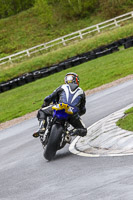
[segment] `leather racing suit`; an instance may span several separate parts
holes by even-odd
[[[38,112],[37,116],[39,121],[43,120],[47,121],[46,119],[48,115],[51,115],[51,117],[53,112],[52,109],[52,105],[48,105],[52,102],[55,101],[58,103],[63,103],[68,104],[68,105],[73,107],[75,109],[73,110],[74,114],[68,119],[68,121],[75,129],[75,135],[85,136],[87,132],[87,130],[80,117],[81,115],[85,114],[86,110],[85,106],[86,100],[84,91],[76,84],[74,83],[70,83],[68,84],[64,84],[56,89],[53,93],[48,96],[44,99],[44,104],[43,104],[41,109]],[[46,122],[44,126],[46,127]]]

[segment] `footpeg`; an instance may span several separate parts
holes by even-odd
[[[41,135],[43,135],[45,131],[45,128],[43,128],[43,129],[38,131],[33,134],[33,137],[37,138],[38,137]]]
[[[65,137],[65,141],[70,144],[71,140],[71,136],[70,135],[66,135]]]
[[[37,132],[33,134],[33,138],[34,136],[35,138],[39,137],[39,133]]]

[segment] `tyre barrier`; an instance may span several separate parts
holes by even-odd
[[[125,42],[124,47],[126,49],[132,47],[133,47],[133,40],[128,40],[130,41]]]
[[[59,63],[60,64],[53,65],[49,67],[45,67],[28,73],[21,75],[23,76],[17,77],[6,82],[2,82],[0,85],[0,93],[5,92],[12,89],[34,81],[38,79],[46,77],[50,75],[61,71],[78,65],[103,56],[108,55],[114,52],[119,51],[119,48],[117,47],[124,45],[124,47],[125,49],[133,46],[133,36],[126,38],[124,38],[114,42],[107,45],[102,46],[91,51],[86,52],[70,58]]]

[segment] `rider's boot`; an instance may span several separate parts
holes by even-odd
[[[78,129],[74,129],[70,134],[72,136],[79,136],[83,137],[86,136],[87,132],[87,129],[85,128],[76,128]]]
[[[39,125],[40,123],[39,128],[39,130],[34,133],[33,136],[34,137],[36,138],[40,136],[38,135],[43,135],[46,129],[45,122],[45,120],[40,120]]]

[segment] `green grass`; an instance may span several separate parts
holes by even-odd
[[[69,44],[68,46],[60,48],[49,53],[38,56],[17,64],[18,63],[11,65],[6,65],[0,66],[0,82],[9,80],[10,79],[20,75],[37,69],[54,64],[58,63],[66,59],[84,52],[86,52],[103,45],[106,45],[112,42],[125,37],[130,36],[132,35],[133,31],[133,22],[129,24],[113,30],[111,31],[106,31],[96,35],[96,36],[82,40],[76,43]]]
[[[125,111],[125,116],[118,121],[117,124],[117,125],[123,129],[131,131],[133,131],[133,107],[129,109],[130,110]]]
[[[63,84],[64,77],[67,72],[73,71],[79,74],[80,80],[80,86],[85,90],[95,88],[106,83],[113,81],[126,76],[133,73],[133,61],[132,63],[133,47],[128,49],[124,50],[105,56],[96,59],[80,65],[60,72],[52,75],[48,77],[44,78],[18,88],[0,94],[0,123],[20,116],[33,111],[39,109],[43,102],[44,97],[50,94],[57,87]]]
[[[3,19],[0,20],[0,57],[3,57],[32,47],[42,43],[50,41],[59,37],[89,26],[104,21],[103,17],[99,15],[98,16],[93,14],[93,15],[87,18],[81,19],[75,20],[77,19],[67,19],[63,18],[54,20],[57,22],[52,26],[50,27],[46,27],[45,25],[40,19],[37,15],[33,8],[29,9],[11,17]],[[55,13],[55,19],[56,18],[58,18],[57,13]],[[55,12],[57,11],[57,8],[55,8]]]

